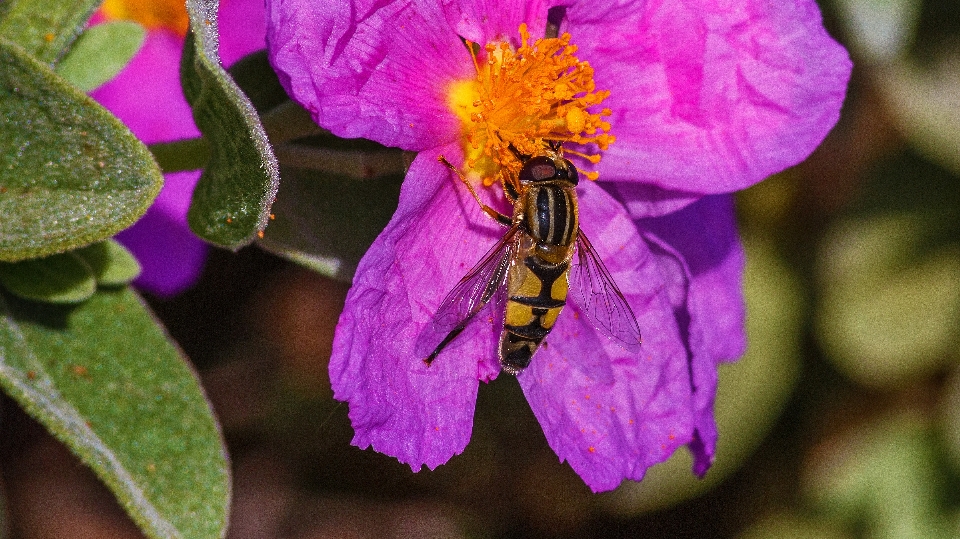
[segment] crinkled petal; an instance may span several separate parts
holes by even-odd
[[[580,307],[571,301],[527,371],[517,376],[552,448],[596,491],[612,490],[624,479],[641,480],[647,468],[668,458],[677,448],[693,440],[695,419],[691,403],[691,385],[686,348],[666,290],[666,283],[677,278],[666,273],[677,270],[674,265],[662,266],[621,206],[596,185],[588,183],[580,188],[581,225],[637,316],[644,340],[638,356],[621,348],[593,328],[579,312]]]
[[[404,183],[397,212],[360,263],[337,328],[330,365],[330,376],[336,399],[350,403],[349,415],[355,431],[354,445],[394,456],[417,472],[423,465],[434,468],[464,450],[471,433],[479,379],[492,380],[499,370],[495,354],[496,330],[488,318],[479,317],[428,366],[415,353],[417,338],[431,320],[443,298],[505,231],[482,213],[465,188],[436,159],[436,152],[422,152],[412,165]],[[444,149],[447,156],[459,153],[453,144]]]
[[[320,2],[312,0],[268,0],[268,41],[271,61],[288,93],[310,111],[319,125],[344,138],[364,137],[391,146],[417,151],[436,147],[458,139],[460,124],[447,104],[450,84],[454,81],[472,78],[475,72],[467,50],[448,23],[438,4],[424,0],[371,1],[367,0]]]
[[[165,174],[164,187],[148,211],[134,226],[123,231],[117,235],[117,240],[131,250],[141,264],[141,274],[134,282],[135,286],[161,296],[172,296],[192,286],[200,275],[209,246],[190,232],[185,221],[192,191],[200,175],[198,171]]]
[[[559,4],[561,0],[536,0],[532,1],[516,0],[478,0],[466,2],[443,1],[443,8],[451,25],[459,36],[480,44],[508,40],[516,44],[519,40],[518,30],[521,23],[527,23],[533,37],[542,37],[547,21],[547,10],[554,5]]]
[[[631,17],[626,9],[621,19],[597,18],[595,12],[605,10],[591,2],[581,2],[569,7],[567,29],[580,49],[578,54],[595,68],[597,87],[611,89],[612,95],[602,104],[613,111],[610,122],[617,140],[604,155],[598,169],[605,180],[648,183],[673,191],[704,194],[723,193],[745,188],[807,157],[837,121],[852,66],[845,50],[825,32],[817,5],[811,0],[755,0],[739,2],[716,0],[665,0],[643,4]]]
[[[679,212],[662,217],[638,221],[639,227],[647,231],[648,240],[659,247],[652,250],[662,266],[672,265],[677,269],[670,273],[677,278],[666,285],[687,347],[692,369],[697,434],[690,447],[694,457],[694,471],[702,476],[709,467],[716,444],[717,433],[713,415],[713,407],[716,390],[718,363],[738,359],[746,349],[745,310],[742,289],[744,254],[736,228],[732,195],[716,195],[706,197]]]

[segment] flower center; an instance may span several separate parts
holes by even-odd
[[[542,155],[550,149],[550,143],[594,144],[602,152],[615,138],[609,133],[610,124],[602,119],[612,113],[608,108],[594,114],[587,111],[610,95],[608,90],[596,91],[592,66],[574,56],[576,46],[570,44],[570,35],[566,33],[559,37],[538,39],[531,45],[526,24],[520,24],[521,46],[515,50],[508,42],[490,43],[485,46],[485,61],[478,60],[476,44],[468,42],[477,72],[477,78],[455,82],[448,91],[449,105],[463,123],[463,140],[466,158],[465,172],[478,174],[488,186],[498,181],[513,181],[523,166],[518,154],[528,156]],[[600,158],[599,153],[589,154],[566,150],[596,163]],[[584,172],[589,179],[597,179],[597,172]]]
[[[185,36],[189,25],[188,15],[183,0],[104,0],[102,7],[102,13],[109,19],[131,20],[139,23],[149,30],[164,28],[173,32],[180,36]]]

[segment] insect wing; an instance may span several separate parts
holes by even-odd
[[[431,353],[454,331],[462,331],[473,317],[492,299],[496,297],[499,290],[504,286],[511,260],[516,251],[519,227],[514,224],[500,241],[494,245],[460,282],[455,286],[445,298],[438,309],[431,324],[426,327],[418,338],[417,355],[425,355]]]
[[[627,351],[638,352],[641,342],[641,335],[635,315],[607,269],[582,230],[578,230],[577,241],[577,263],[573,264],[570,271],[570,289],[578,306],[594,326],[606,334]]]

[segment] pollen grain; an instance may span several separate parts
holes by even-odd
[[[189,25],[189,19],[184,2],[180,0],[105,0],[102,5],[102,12],[108,19],[117,20],[131,20],[139,23],[149,30],[166,29],[175,33],[180,36],[185,36]]]
[[[615,139],[605,118],[612,114],[608,107],[596,112],[589,112],[609,96],[609,90],[596,90],[593,69],[588,62],[579,60],[575,54],[578,48],[570,43],[571,35],[566,33],[556,38],[543,38],[532,41],[526,25],[521,23],[519,30],[521,42],[517,48],[506,42],[492,42],[481,48],[471,42],[467,42],[476,72],[475,78],[454,82],[448,90],[448,105],[463,125],[462,139],[466,157],[464,174],[477,174],[487,186],[514,180],[522,167],[521,155],[540,155],[553,143],[566,143],[606,150]],[[567,152],[595,164],[601,159],[598,152],[591,153],[563,148]],[[582,172],[589,179],[596,179],[596,172]]]

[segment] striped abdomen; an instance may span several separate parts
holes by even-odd
[[[524,209],[524,235],[518,251],[519,255],[509,271],[507,286],[508,297],[500,348],[500,362],[505,371],[516,374],[528,366],[534,353],[553,327],[566,301],[568,286],[568,269],[578,228],[578,216],[576,195],[572,187],[549,184],[531,186],[518,201]]]

